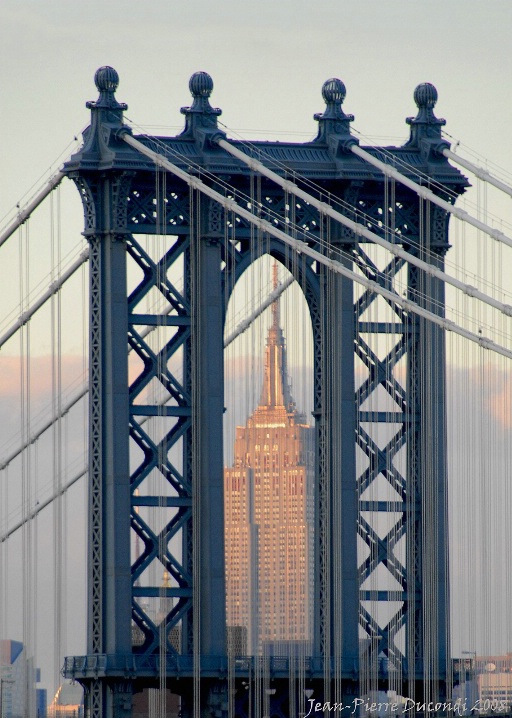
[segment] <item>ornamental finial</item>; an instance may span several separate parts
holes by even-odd
[[[103,66],[98,68],[95,74],[94,81],[99,92],[110,92],[115,93],[119,84],[119,76],[116,70],[109,66]]]
[[[316,113],[313,118],[319,122],[319,130],[317,140],[327,142],[329,136],[338,135],[345,136],[350,134],[350,122],[354,120],[354,116],[345,114],[342,107],[346,94],[346,87],[342,80],[335,78],[330,78],[322,85],[322,95],[326,105],[326,109],[324,113]]]
[[[189,81],[189,89],[194,99],[199,98],[209,98],[213,90],[213,79],[209,74],[203,71],[199,71],[192,75]]]
[[[326,115],[329,110],[336,112],[342,112],[341,107],[346,96],[346,87],[342,80],[336,78],[332,78],[323,83],[322,90],[322,94],[327,106]]]
[[[217,108],[212,108],[209,101],[209,98],[213,90],[213,81],[210,75],[202,70],[193,74],[189,81],[189,88],[193,98],[193,102],[191,107],[185,107],[181,108],[181,112],[189,117],[192,114],[199,114],[211,116],[216,116],[220,115],[222,111]]]
[[[214,108],[210,105],[209,98],[213,90],[213,81],[211,76],[206,72],[200,71],[193,74],[189,81],[189,88],[193,98],[193,104],[189,107],[182,107],[180,112],[186,116],[186,122],[183,135],[196,135],[196,129],[207,129],[210,131],[217,128],[217,116],[222,115],[222,110],[218,108]]]
[[[416,118],[407,118],[407,124],[421,124],[444,125],[446,120],[436,118],[433,111],[438,99],[438,92],[435,86],[430,83],[426,82],[418,85],[414,91],[414,101],[418,108],[418,112]]]
[[[416,104],[419,109],[433,109],[433,108],[437,102],[438,94],[436,87],[432,84],[427,82],[426,83],[422,83],[417,86],[414,91],[414,99]]]
[[[97,69],[94,77],[94,81],[100,94],[97,102],[88,102],[87,106],[91,108],[107,108],[119,110],[123,110],[127,109],[127,105],[123,103],[118,103],[115,97],[115,93],[119,84],[119,76],[117,72],[113,67],[107,66],[103,66]]]
[[[414,91],[414,101],[418,108],[418,112],[415,118],[410,117],[405,120],[411,127],[411,137],[407,145],[416,143],[423,138],[435,139],[441,137],[441,127],[447,123],[444,119],[438,119],[435,115],[433,111],[438,99],[438,92],[435,86],[430,83],[426,82],[418,85]]]

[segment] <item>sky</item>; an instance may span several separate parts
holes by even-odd
[[[97,98],[92,76],[99,65],[113,65],[121,77],[117,100],[128,103],[128,116],[143,125],[182,125],[181,106],[189,104],[188,79],[195,70],[206,70],[216,83],[211,103],[223,109],[222,121],[232,128],[267,131],[315,134],[314,112],[322,111],[321,85],[328,77],[340,77],[347,86],[346,111],[355,114],[354,126],[367,135],[402,137],[406,134],[405,117],[416,114],[412,96],[415,85],[428,80],[439,90],[438,115],[447,119],[447,131],[484,156],[506,165],[511,152],[505,141],[512,102],[508,88],[512,61],[508,35],[512,11],[508,0],[342,0],[262,0],[253,3],[242,0],[191,0],[187,3],[155,0],[143,3],[60,0],[3,0],[0,55],[2,163],[0,218],[6,213],[89,121],[85,101]]]
[[[345,112],[355,114],[354,128],[381,144],[400,144],[408,134],[405,118],[417,113],[412,94],[417,84],[427,81],[438,87],[439,99],[435,113],[447,120],[446,131],[464,146],[506,169],[512,167],[512,145],[509,129],[512,112],[512,94],[509,90],[512,67],[512,2],[506,0],[245,0],[147,0],[143,2],[112,0],[2,0],[0,11],[0,225],[26,193],[62,161],[62,153],[89,122],[85,101],[98,97],[93,79],[95,70],[101,65],[113,65],[121,76],[117,99],[128,104],[127,116],[137,124],[163,134],[176,134],[183,125],[180,107],[191,104],[187,81],[193,72],[204,69],[215,80],[211,104],[223,109],[221,120],[231,132],[256,139],[307,140],[317,134],[313,114],[324,110],[320,87],[327,78],[340,77],[346,84]],[[64,239],[71,247],[80,241],[81,215],[78,198],[63,188]],[[7,245],[1,248],[0,274],[2,287],[10,286],[17,253]],[[48,246],[31,231],[33,271],[48,264]],[[47,356],[49,343],[43,339],[51,318],[48,313],[41,323],[39,351]],[[509,222],[510,200],[499,199],[491,208]],[[80,376],[80,360],[70,359],[75,378]],[[42,645],[51,641],[43,635],[38,643],[42,662],[45,655]],[[71,650],[79,651],[80,637],[70,641]],[[80,634],[69,617],[69,635]],[[0,392],[8,399],[10,389],[0,382]],[[67,352],[79,355],[72,341]],[[76,556],[84,551],[77,538]],[[83,564],[75,557],[70,570]],[[6,347],[6,354],[15,354],[15,348]],[[10,299],[1,301],[12,310]],[[8,422],[9,411],[0,412]]]

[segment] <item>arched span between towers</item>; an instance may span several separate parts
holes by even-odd
[[[124,142],[123,105],[116,101],[117,73],[107,66],[96,73],[99,100],[88,103],[92,114],[82,149],[67,162],[63,171],[77,183],[84,204],[85,233],[90,245],[90,423],[88,615],[88,655],[66,659],[65,674],[85,684],[91,716],[130,716],[132,693],[148,686],[170,686],[182,696],[182,715],[223,715],[231,687],[236,691],[255,674],[255,657],[233,663],[226,650],[222,534],[223,325],[229,290],[254,259],[257,229],[159,168]],[[298,276],[311,312],[314,341],[314,407],[316,440],[315,621],[313,656],[306,656],[301,679],[326,700],[341,701],[390,683],[406,695],[432,699],[445,696],[449,657],[444,369],[443,329],[388,302],[385,322],[371,311],[378,297],[370,290],[356,292],[351,280],[304,256],[298,261],[278,238],[268,239],[268,252]],[[218,111],[208,101],[214,84],[205,72],[191,77],[192,106],[181,109],[186,118],[184,133],[174,138],[140,136],[141,142],[286,233],[307,233],[305,243],[387,289],[401,272],[410,298],[443,317],[443,282],[395,257],[380,267],[368,244],[303,201],[297,201],[219,148]],[[233,143],[247,155],[257,157],[309,191],[340,207],[343,214],[406,247],[408,252],[441,268],[449,245],[447,213],[387,178],[349,151],[355,140],[342,107],[346,90],[339,79],[324,83],[325,112],[315,116],[320,131],[309,143]],[[366,148],[373,155],[404,166],[411,177],[417,172],[451,203],[467,182],[443,157],[442,123],[434,114],[436,89],[424,84],[414,92],[419,114],[409,120],[412,136],[403,148]],[[268,695],[275,715],[286,715],[293,667],[288,659],[267,666],[278,688]],[[397,496],[394,501],[364,495],[380,476]],[[364,404],[379,388],[395,403],[392,411]],[[127,346],[138,356],[139,373],[129,381]],[[395,584],[364,584],[383,567]],[[135,267],[141,280],[130,293],[126,281],[128,266]],[[386,623],[379,614],[379,604],[396,608]],[[143,236],[156,236],[160,252],[151,251]],[[355,382],[355,359],[365,368],[362,382]],[[139,327],[155,327],[154,340],[148,341]],[[378,524],[382,515],[391,523],[383,537]],[[164,523],[154,520],[156,509],[165,509]],[[383,354],[378,341],[384,335],[390,345]],[[365,545],[358,561],[357,536]],[[405,380],[396,367],[405,362]],[[404,447],[406,462],[395,460]],[[158,567],[167,573],[163,586]],[[389,434],[383,446],[383,426]],[[359,466],[356,451],[365,457]]]

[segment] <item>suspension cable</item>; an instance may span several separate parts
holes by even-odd
[[[383,174],[396,180],[414,191],[418,196],[435,204],[451,214],[475,227],[497,241],[501,242],[512,247],[512,239],[499,230],[488,225],[475,218],[466,211],[460,208],[454,206],[449,202],[445,201],[426,187],[418,184],[398,171],[390,165],[379,160],[371,154],[360,147],[355,143],[349,147],[351,151],[365,161],[382,171]]]
[[[180,169],[129,135],[124,135],[123,139],[136,149],[178,176],[186,182],[220,202],[223,206],[284,241],[300,253],[308,255],[337,272],[350,278],[402,307],[419,315],[484,347],[512,359],[512,352],[486,338],[463,329],[453,322],[425,310],[414,303],[384,289],[374,282],[351,272],[334,260],[329,259],[280,231],[264,220],[259,219],[230,200],[212,190],[199,180]],[[357,233],[384,247],[397,256],[401,256],[433,276],[444,279],[442,271],[414,257],[332,209],[328,204],[319,201],[301,190],[293,183],[280,177],[260,163],[241,152],[222,139],[219,145],[260,173],[279,183],[282,187],[316,207],[322,212],[340,221]],[[42,306],[87,259],[89,254],[87,249],[69,270],[37,301],[0,340],[0,346]],[[264,302],[225,339],[224,346],[228,346],[238,336],[281,294],[289,287],[294,278],[289,278],[272,292]],[[2,462],[0,469],[4,468],[29,445],[33,443],[49,428],[72,408],[88,391],[87,386],[71,399],[58,416],[54,416],[19,448]],[[16,226],[20,226],[34,209],[54,189],[64,176],[55,175],[37,197],[23,212],[23,218]],[[0,536],[0,544],[56,499],[57,495],[52,495],[17,524]],[[445,274],[447,281],[471,296],[479,297],[480,292],[472,293],[473,288]],[[61,488],[62,494],[88,472],[84,469]],[[511,317],[509,305],[502,305],[501,311]],[[0,245],[8,238],[7,231],[0,236]],[[151,327],[146,330],[145,335],[155,328]],[[421,192],[426,188],[415,185]],[[492,303],[497,308],[502,303]],[[140,423],[147,421],[147,416]]]
[[[235,339],[246,331],[251,325],[277,298],[281,296],[284,292],[296,279],[292,276],[276,287],[260,305],[257,309],[252,312],[251,315],[239,323],[236,328],[224,341],[224,348],[227,348]]]
[[[394,167],[399,171],[407,173],[407,177],[414,176],[418,184],[427,186],[434,191],[437,189],[448,198],[454,201],[462,199],[464,206],[469,208],[468,212],[478,215],[478,206],[476,206],[465,196],[461,198],[459,194],[454,192],[450,187],[437,180],[421,170],[416,166],[410,164],[405,160],[403,156],[395,154],[385,147],[376,147],[372,149],[375,149],[383,159],[382,161]],[[359,131],[351,128],[360,139],[369,140],[369,138]],[[486,170],[472,163],[472,167],[467,167],[471,172],[473,167],[485,174]],[[501,226],[503,226],[503,218],[493,215],[493,219],[499,221]],[[512,228],[509,223],[505,223],[509,232]],[[443,133],[443,136],[452,137],[447,133]],[[468,163],[470,160],[462,160]],[[459,156],[455,155],[456,161]],[[503,180],[497,180],[502,182],[506,184]],[[442,152],[442,148],[438,151]]]
[[[225,150],[257,171],[271,179],[287,190],[311,204],[321,211],[344,224],[359,234],[387,249],[396,256],[403,258],[421,269],[461,290],[467,295],[481,300],[496,308],[508,316],[512,316],[512,307],[484,294],[470,285],[457,280],[436,267],[413,256],[364,227],[355,223],[323,202],[319,201],[299,188],[291,181],[285,180],[261,163],[243,153],[222,139],[219,144]],[[0,348],[22,326],[32,317],[35,313],[67,280],[88,258],[88,249],[86,249],[69,269],[55,282],[49,288],[17,321],[0,339]],[[1,463],[0,469],[4,468],[29,445],[34,443],[37,439],[72,408],[88,391],[87,386],[70,400],[62,409],[61,414],[54,416],[24,443]],[[226,338],[224,345],[226,347],[248,328],[253,321],[292,283],[290,278],[270,294],[267,299]],[[149,327],[141,336],[145,336],[155,328]]]
[[[363,211],[357,205],[353,206],[339,197],[332,194],[313,180],[293,170],[285,163],[269,155],[265,155],[265,160],[280,171],[286,176],[293,176],[296,180],[300,180],[302,186],[318,193],[317,197],[323,197],[328,204],[345,208],[349,210],[357,221],[365,224],[367,228],[376,227],[376,232],[380,227],[377,220]],[[435,187],[451,196],[455,202],[459,196],[440,182],[435,181],[416,167],[408,164],[402,157],[393,154],[383,147],[379,147],[379,152],[392,162],[404,167],[406,171],[414,174],[421,184],[424,179],[431,187]],[[239,136],[240,143],[261,155],[263,151],[261,147]],[[408,236],[394,228],[391,234],[399,243],[403,243]],[[444,262],[445,267],[451,267],[457,271],[461,268],[455,263],[455,266],[449,259]],[[178,154],[162,143],[160,143],[164,150],[172,154]],[[352,128],[358,136],[369,141],[362,133]],[[201,174],[210,174],[204,169],[197,165]],[[430,250],[425,251],[427,259],[432,255]],[[234,132],[222,123],[220,123],[227,131]],[[503,289],[499,288],[500,294],[504,296]],[[468,203],[465,197],[464,204]],[[479,279],[487,284],[481,277]],[[469,272],[465,271],[466,277]],[[189,163],[192,167],[194,163]]]
[[[127,131],[120,136],[124,141],[142,154],[149,158],[157,165],[165,168],[181,179],[188,185],[195,188],[216,201],[227,210],[234,213],[303,254],[385,298],[389,301],[434,323],[448,331],[452,331],[463,336],[482,347],[492,350],[507,357],[512,359],[512,350],[497,344],[487,337],[477,334],[458,326],[455,322],[439,316],[381,286],[376,282],[359,275],[342,265],[339,261],[326,257],[306,244],[290,236],[275,227],[269,222],[253,215],[250,211],[238,205],[234,200],[224,196],[203,183],[200,179],[189,174],[146,146],[132,136]],[[357,235],[364,235],[364,228],[356,224],[354,230]],[[327,210],[329,206],[325,204],[323,211]]]
[[[60,183],[66,175],[61,171],[57,171],[47,182],[45,186],[41,189],[30,203],[22,210],[20,210],[17,216],[0,235],[0,246],[6,242],[9,238],[28,218],[31,214],[43,201]]]
[[[49,429],[58,421],[67,414],[81,399],[87,395],[90,388],[86,385],[80,390],[55,414],[14,451],[1,461],[0,466],[0,471],[4,470],[9,464],[27,448],[32,445]],[[228,346],[239,336],[244,333],[255,320],[291,285],[294,279],[290,277],[269,294],[266,300],[261,303],[252,313],[249,317],[241,321],[232,332],[224,341],[224,348]],[[155,327],[149,327],[139,335],[143,339],[157,327]],[[161,314],[169,313],[173,309],[170,307]],[[131,346],[128,351],[132,351]]]
[[[69,481],[63,485],[47,499],[37,505],[28,515],[24,517],[15,525],[0,535],[0,544],[6,540],[26,523],[34,518],[45,508],[61,496],[89,471],[87,466]],[[54,416],[48,424],[33,437],[30,443],[34,443],[39,436],[57,421],[65,415],[68,409],[65,407],[61,409],[61,416]],[[4,461],[0,469],[6,468],[12,459],[23,451],[29,444],[27,441],[16,453]],[[89,392],[88,386],[79,394],[67,406],[69,408]],[[151,416],[144,416],[137,423],[141,426],[151,419]],[[163,406],[171,399],[166,398],[157,402],[158,405]]]
[[[13,526],[0,535],[0,544],[4,542],[12,535],[21,528],[29,521],[33,519],[45,508],[62,495],[81,478],[87,474],[88,468],[86,467],[76,475],[68,482],[62,485],[57,493],[52,494],[51,496],[42,502],[37,504],[36,507],[20,520]]]
[[[395,244],[384,239],[367,228],[355,222],[331,207],[331,206],[313,197],[289,180],[284,179],[257,160],[248,156],[221,138],[218,145],[250,167],[254,171],[258,172],[279,184],[283,188],[317,208],[322,213],[327,215],[346,226],[356,233],[386,249],[396,256],[409,262],[431,276],[435,277],[455,287],[469,296],[477,299],[497,309],[507,316],[512,316],[512,306],[499,301],[482,292],[475,287],[465,283],[448,274],[439,268],[414,256]],[[411,182],[416,188],[421,189],[415,182]],[[453,209],[452,205],[445,203],[449,207]]]
[[[474,164],[468,160],[461,157],[446,147],[442,152],[442,153],[446,158],[451,160],[473,173],[478,178],[496,187],[512,197],[512,186],[502,181],[497,178],[484,168]]]
[[[0,471],[4,469],[23,451],[38,440],[45,432],[53,426],[53,424],[59,420],[69,412],[71,408],[81,400],[88,392],[88,386],[82,389],[74,396],[70,400],[65,406],[61,407],[60,412],[55,413],[46,423],[35,432],[28,437],[26,441],[2,461],[0,465]]]
[[[64,284],[89,258],[89,250],[88,248],[81,252],[79,256],[75,261],[58,279],[51,283],[47,290],[34,304],[21,314],[14,324],[0,337],[0,348],[22,327],[26,324],[39,309],[53,296],[61,289]]]

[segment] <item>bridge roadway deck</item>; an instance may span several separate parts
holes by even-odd
[[[325,676],[323,657],[283,657],[279,656],[261,657],[237,657],[230,659],[226,656],[202,656],[200,663],[201,676],[206,678],[227,677],[230,672],[241,678],[253,675],[259,670],[264,670],[271,678],[289,678],[290,670],[296,672],[302,667],[307,678],[321,678]],[[69,679],[88,680],[100,677],[155,678],[160,675],[161,664],[159,654],[148,655],[129,654],[125,655],[92,654],[84,656],[66,656],[62,674]],[[166,665],[165,670],[166,676],[170,678],[189,677],[194,676],[194,655],[167,654],[165,658]],[[346,660],[344,665],[335,664],[335,660],[331,658],[331,675],[351,680],[357,679],[357,668],[353,660]]]

